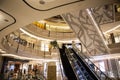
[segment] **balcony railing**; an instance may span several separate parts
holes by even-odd
[[[41,49],[41,46],[36,44],[33,46],[35,47],[31,46],[33,44],[29,45],[24,45],[16,41],[12,38],[8,37],[10,38],[8,39],[4,37],[2,41],[2,44],[4,48],[5,48],[7,53],[17,54],[17,55],[29,57],[35,57],[33,56],[40,58],[48,58],[48,55],[50,59],[51,58],[50,55],[51,55],[49,51],[43,51],[39,50]]]

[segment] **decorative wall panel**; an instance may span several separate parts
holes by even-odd
[[[114,15],[113,4],[109,4],[111,5],[106,5],[99,7],[91,8],[93,16],[95,16],[95,18],[96,22],[100,24],[100,25],[110,23],[114,21]]]
[[[86,49],[87,51],[88,54],[89,52],[89,55],[107,54],[109,52],[105,45],[105,44],[100,35],[95,26],[92,22],[86,10],[80,10],[71,12],[63,14],[62,15],[62,16],[68,24],[73,30],[76,34],[79,39]],[[113,22],[113,16],[112,7],[111,7],[113,5],[107,6],[107,8],[104,7],[106,6],[95,8],[90,9],[93,15],[95,20],[98,24],[98,25],[103,24],[104,24],[108,23]]]

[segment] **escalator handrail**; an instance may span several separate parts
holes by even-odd
[[[71,65],[65,52],[66,47],[64,46],[61,47],[63,48],[59,49],[60,53],[61,54],[61,50],[63,50],[62,53],[62,54],[64,54],[59,56],[61,56],[61,60],[63,55],[65,55],[63,56],[66,57],[67,61],[68,61],[69,65],[68,64],[66,65],[66,63],[64,64],[63,63],[64,63],[62,59],[61,62],[62,60],[62,63],[64,71],[68,80],[69,78],[71,80],[72,77],[74,80],[78,80],[75,74]],[[70,68],[71,69],[66,71],[64,65],[65,65],[70,67]],[[73,77],[68,76],[70,77],[67,76],[70,74],[71,74],[72,71],[72,75]],[[66,72],[71,71],[68,73]]]
[[[61,66],[62,62],[60,56],[60,50],[59,52],[60,48],[58,46],[57,51],[58,55],[59,53],[59,64],[61,72],[62,78],[63,79],[66,77],[65,72],[62,65]]]
[[[79,78],[76,73],[73,66],[70,61],[70,58],[68,57],[69,55],[68,56],[69,52],[70,51],[66,48],[65,52],[69,61],[70,64],[73,70],[75,75],[77,78],[77,80],[79,80]],[[68,52],[68,53],[67,53],[67,52]]]
[[[79,62],[78,66],[79,65],[80,68],[81,66],[79,64],[80,64],[81,64],[79,60],[77,58],[77,62],[78,64]],[[82,74],[84,78],[84,79],[88,80],[87,79],[83,73]],[[69,53],[71,53],[70,50]],[[69,49],[68,48],[68,50],[69,50]],[[75,58],[75,57],[74,56],[74,58]],[[81,70],[80,69],[80,71],[81,71]]]
[[[101,71],[98,67],[85,55],[76,46],[73,46],[73,48],[77,53],[79,53],[77,54],[80,57],[80,55],[83,56],[87,59],[88,62],[85,61],[83,57],[81,57],[84,60],[84,62],[86,62],[88,64],[89,61],[91,64],[93,64],[95,68],[100,71],[100,78],[101,78],[101,75],[104,75],[105,76],[105,79],[108,79],[111,80],[104,72]],[[95,73],[96,73],[94,70],[93,71]],[[79,54],[79,55],[78,54]]]
[[[90,69],[88,64],[86,64],[86,61],[84,61],[84,59],[82,59],[82,57],[77,55],[77,53],[73,53],[76,54],[77,56],[76,57],[78,56],[80,59],[77,58],[78,59],[78,61],[82,61],[80,63],[82,62],[82,65],[84,65],[85,68],[86,68],[86,70],[88,70],[88,72],[95,80],[102,80],[100,78],[98,75],[96,75],[97,74]],[[81,60],[80,60],[81,59]]]

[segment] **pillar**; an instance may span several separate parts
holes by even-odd
[[[48,65],[47,78],[47,80],[57,80],[56,77],[56,63],[54,62],[49,62]]]

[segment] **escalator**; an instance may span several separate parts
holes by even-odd
[[[60,53],[60,55],[62,63],[64,69],[65,75],[66,75],[68,80],[77,80],[76,75],[75,75],[73,70],[68,59],[66,53],[65,55],[64,49],[59,49]]]
[[[73,47],[69,50],[75,54],[73,56],[77,58],[81,63],[85,64],[86,68],[86,70],[88,66],[88,71],[92,72],[94,77],[95,74],[96,78],[97,76],[99,80],[112,80],[109,76],[100,70],[100,68],[95,65],[89,58],[89,57],[81,52],[81,48],[80,51],[78,47],[74,45],[75,46],[71,46]]]
[[[82,59],[83,58],[80,58],[72,48],[67,48],[69,49],[66,48],[62,48],[64,49],[59,49],[62,63],[63,65],[64,71],[68,79],[69,80],[102,80],[93,72],[92,71],[89,67]]]
[[[84,62],[84,60],[76,54],[76,52],[71,48],[68,49],[69,53],[68,55],[72,56],[72,57],[74,60],[74,64],[76,64],[74,67],[78,69],[76,70],[78,77],[79,75],[79,80],[100,80],[100,78],[93,72],[92,71],[90,67],[85,63],[87,62]]]

